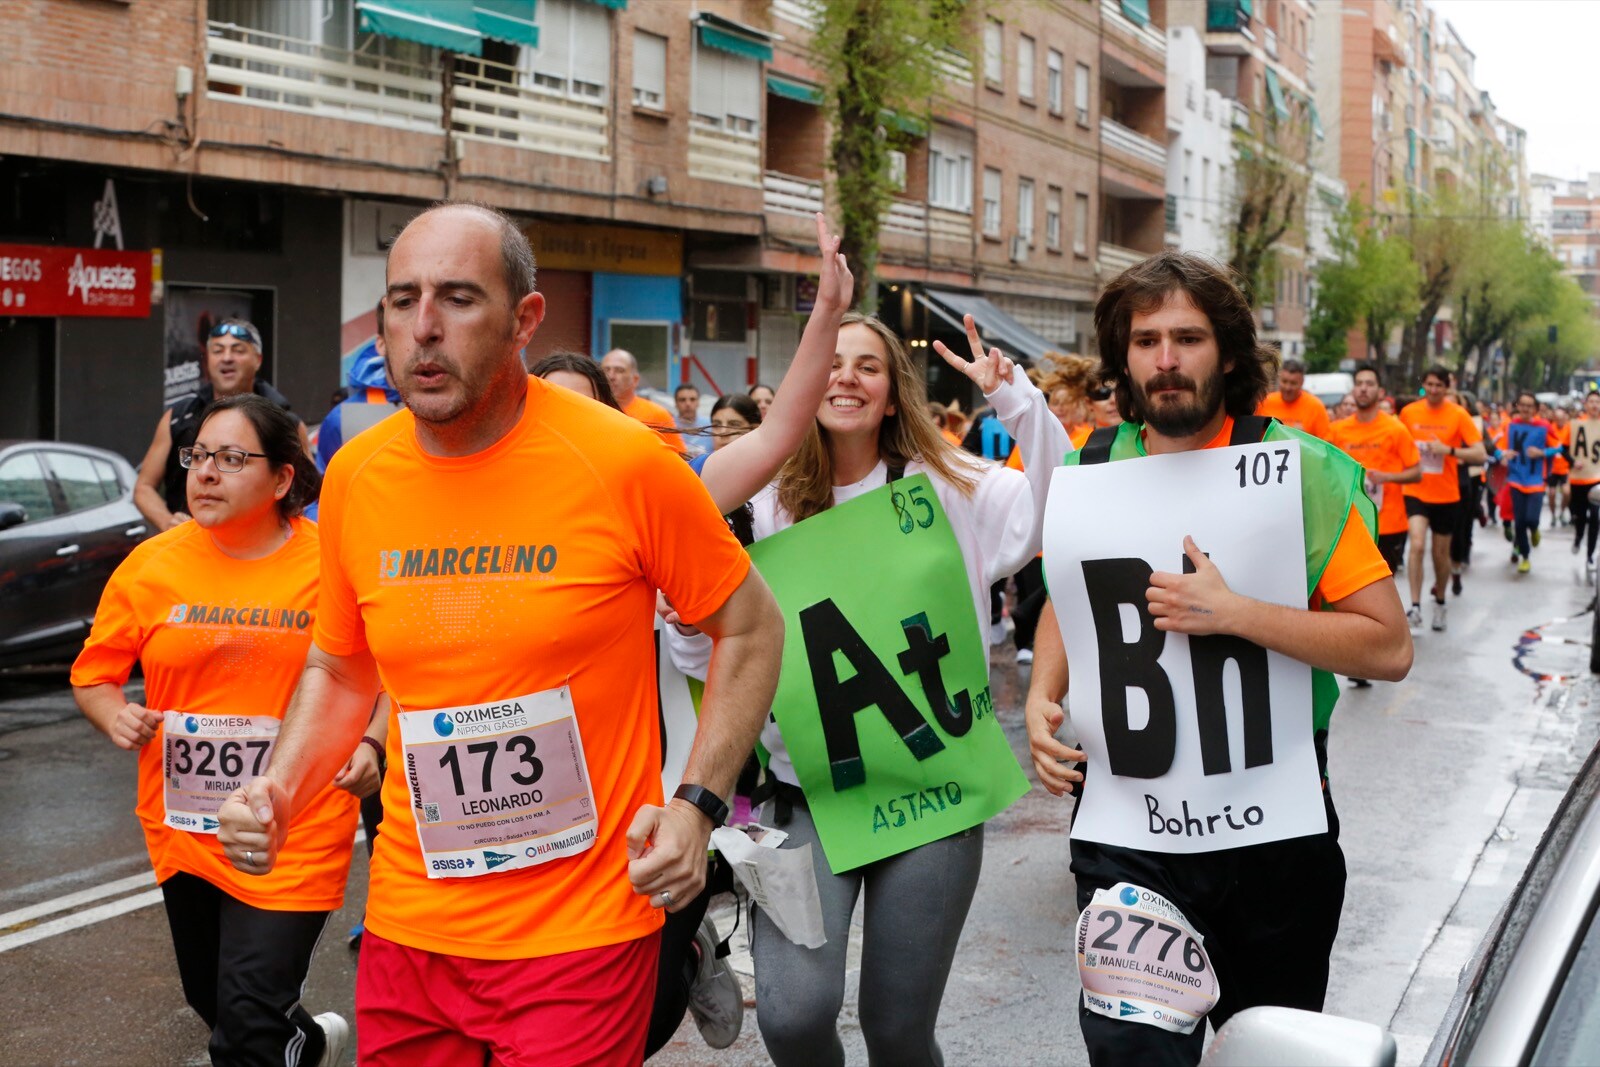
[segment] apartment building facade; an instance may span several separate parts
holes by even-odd
[[[820,75],[807,48],[816,13],[809,0],[545,0],[522,5],[475,5],[359,0],[15,0],[0,51],[0,179],[15,193],[0,211],[0,260],[19,248],[80,249],[129,274],[140,302],[44,315],[45,304],[0,304],[0,351],[28,385],[0,408],[9,430],[100,444],[137,456],[162,406],[196,386],[204,327],[226,314],[248,315],[264,329],[268,375],[309,420],[319,419],[349,357],[371,340],[386,243],[418,208],[440,198],[478,199],[514,214],[533,241],[550,310],[529,355],[561,347],[595,355],[626,346],[656,388],[691,379],[705,391],[731,391],[781,375],[809,308],[815,250],[811,211],[828,208]],[[881,310],[920,353],[974,310],[986,333],[1019,356],[1088,347],[1093,297],[1105,277],[1166,243],[1165,0],[1052,0],[994,6],[973,32],[972,52],[935,56],[945,80],[898,166],[903,189],[882,222]],[[968,397],[931,362],[934,392]]]

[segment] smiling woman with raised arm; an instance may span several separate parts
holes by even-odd
[[[202,418],[194,444],[181,449],[191,521],[142,543],[116,570],[103,593],[90,636],[71,673],[74,695],[86,718],[120,748],[139,753],[137,813],[165,903],[185,999],[211,1030],[209,1050],[213,1063],[336,1062],[350,1031],[347,1022],[332,1012],[312,1018],[300,1005],[302,984],[328,915],[342,904],[357,818],[356,796],[326,784],[293,821],[294,840],[279,853],[273,873],[252,878],[230,863],[217,836],[219,808],[241,783],[266,767],[310,643],[319,582],[319,529],[300,514],[318,492],[319,476],[300,444],[297,420],[263,397],[245,393],[214,402]],[[123,689],[135,662],[144,668],[144,703],[130,702]]]

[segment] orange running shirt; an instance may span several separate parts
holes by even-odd
[[[1437,441],[1453,449],[1478,443],[1482,436],[1470,415],[1460,405],[1447,401],[1435,409],[1423,398],[1407,404],[1397,416],[1417,442]],[[1425,464],[1421,482],[1403,486],[1404,495],[1428,503],[1452,503],[1460,500],[1456,458],[1446,455],[1443,459],[1443,470],[1438,473],[1427,473]]]
[[[599,823],[592,848],[540,864],[468,877],[430,879],[424,870],[396,713],[390,716],[383,827],[373,856],[366,925],[382,937],[420,950],[485,959],[529,958],[616,944],[646,936],[662,925],[662,915],[628,883],[625,831],[641,805],[662,803],[653,619],[656,590],[662,590],[686,620],[702,620],[719,608],[746,577],[751,564],[691,468],[638,422],[532,377],[522,418],[499,442],[470,457],[428,456],[417,443],[414,416],[403,410],[374,431],[346,444],[330,464],[322,493],[323,581],[314,641],[329,654],[348,656],[370,648],[396,711],[446,709],[569,687]]]
[[[1397,418],[1380,411],[1370,423],[1361,423],[1355,415],[1333,422],[1330,428],[1330,441],[1359,462],[1369,471],[1397,473],[1419,463],[1420,455],[1410,434]],[[1406,533],[1408,525],[1403,502],[1402,485],[1393,482],[1383,484],[1378,518],[1380,534]]]
[[[1072,431],[1069,436],[1075,450],[1081,449],[1093,432],[1096,427],[1086,424]]]
[[[91,634],[71,671],[72,685],[124,684],[135,661],[142,665],[149,709],[211,715],[281,717],[304,669],[316,604],[320,555],[317,525],[302,518],[292,521],[292,538],[276,552],[260,560],[237,560],[223,554],[203,529],[192,520],[143,542],[117,567],[102,595]],[[175,829],[164,824],[164,730],[139,751],[137,810],[158,883],[181,871],[200,877],[247,904],[264,910],[325,911],[341,907],[358,817],[358,799],[328,784],[295,819],[273,871],[263,876],[243,875],[224,857],[217,835]]]
[[[1324,439],[1328,439],[1330,422],[1326,408],[1319,398],[1303,390],[1292,404],[1284,402],[1280,392],[1269,393],[1258,406],[1257,414],[1276,418],[1286,425]]]
[[[1557,426],[1552,423],[1549,433],[1550,447],[1561,446],[1570,449],[1572,429],[1570,420],[1567,424]],[[1570,474],[1571,465],[1565,454],[1552,457],[1549,474],[1556,476],[1565,476]]]
[[[624,413],[637,420],[660,430],[660,436],[675,450],[681,453],[687,453],[687,447],[682,439],[682,434],[676,432],[676,421],[666,409],[636,394],[633,400],[623,408]]]

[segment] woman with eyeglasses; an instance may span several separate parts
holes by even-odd
[[[349,1025],[334,1012],[312,1017],[300,1004],[301,989],[328,915],[341,906],[357,818],[357,798],[330,783],[296,820],[270,874],[247,875],[226,858],[217,835],[217,809],[268,764],[282,715],[301,674],[311,638],[320,567],[317,527],[300,513],[319,491],[320,477],[302,448],[296,419],[260,395],[244,394],[215,401],[201,418],[193,445],[180,448],[192,521],[170,529],[140,544],[115,571],[102,594],[91,633],[71,672],[74,695],[83,714],[118,747],[138,754],[137,813],[163,896],[185,999],[211,1030],[209,1052],[213,1063],[333,1063],[348,1037]],[[135,662],[144,669],[143,700],[130,700],[124,687]]]

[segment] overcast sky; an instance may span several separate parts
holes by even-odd
[[[1527,130],[1529,171],[1574,179],[1600,169],[1600,95],[1594,91],[1600,71],[1600,0],[1430,0],[1438,16],[1450,22],[1475,56],[1474,79],[1479,89],[1488,91],[1501,117]]]

